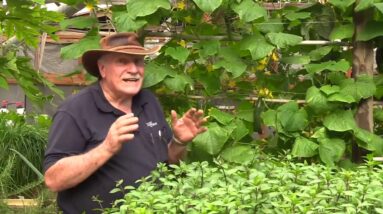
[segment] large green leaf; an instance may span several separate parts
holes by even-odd
[[[212,95],[217,93],[220,92],[221,88],[221,82],[219,81],[220,75],[220,73],[216,72],[209,72],[205,70],[198,70],[198,73],[196,81],[202,84],[205,90],[208,95]]]
[[[224,125],[228,125],[234,118],[235,117],[231,114],[221,111],[216,108],[213,108],[209,109],[209,116],[215,119],[220,123]]]
[[[283,57],[281,58],[281,62],[288,64],[300,64],[302,65],[310,63],[310,57],[308,56],[291,56],[287,57]]]
[[[309,107],[311,108],[316,112],[323,112],[329,110],[329,106],[328,104],[326,95],[322,93],[319,89],[314,86],[313,86],[309,88],[306,93],[306,102],[307,102]]]
[[[275,127],[277,127],[277,111],[272,109],[270,109],[264,112],[262,112],[261,117],[263,121],[264,124],[268,126]]]
[[[350,68],[351,67],[349,62],[347,60],[343,59],[341,59],[341,60],[335,63],[331,63],[325,68],[328,70],[332,71],[336,71],[347,72]]]
[[[61,29],[65,29],[69,27],[80,28],[87,28],[93,25],[98,22],[97,18],[95,18],[91,16],[81,16],[73,18],[67,19],[66,19],[60,22],[60,25]]]
[[[374,0],[361,0],[363,1],[359,1],[357,5],[354,10],[356,11],[354,12],[359,12],[363,10],[365,10],[374,6]]]
[[[353,96],[352,96],[348,94],[340,93],[337,93],[333,94],[328,97],[328,101],[337,102],[350,103],[348,104],[352,103],[355,103],[356,101]]]
[[[113,11],[113,21],[118,32],[129,32],[136,31],[141,28],[145,26],[147,23],[147,21],[146,20],[134,19],[130,16],[130,14],[125,11]]]
[[[303,109],[299,109],[298,104],[295,102],[290,102],[278,107],[277,112],[277,118],[280,122],[284,130],[288,132],[302,131],[307,125],[308,124],[307,115],[306,111],[302,108]]]
[[[238,142],[239,141],[244,137],[250,133],[249,129],[248,129],[243,121],[237,118],[233,121],[233,126],[234,124],[235,128],[232,133],[231,136],[234,140]]]
[[[254,122],[254,107],[250,102],[244,101],[246,102],[242,102],[237,108],[236,116],[241,119],[245,121],[252,122],[250,123]]]
[[[226,69],[228,72],[232,74],[233,78],[236,78],[242,75],[246,70],[247,66],[242,60],[236,53],[236,51],[232,48],[227,47],[225,48],[221,48],[219,54],[219,55],[221,59],[213,65],[213,68],[218,68],[222,67]]]
[[[332,113],[328,115],[324,118],[323,125],[328,129],[332,131],[336,131],[341,132],[353,130],[357,126],[353,115],[351,111],[349,110],[339,110],[337,111]]]
[[[368,131],[357,127],[354,131],[355,135],[356,138],[363,142],[358,144],[360,146],[371,151],[375,151],[375,153],[379,155],[383,155],[383,139],[379,136]]]
[[[318,152],[317,150],[319,146],[317,144],[307,138],[301,137],[296,138],[296,139],[292,149],[292,155],[296,157],[311,157],[317,154]]]
[[[170,47],[166,48],[165,52],[165,56],[170,56],[174,59],[178,61],[182,64],[184,64],[190,53],[190,51],[188,49],[181,46],[176,46],[178,47]]]
[[[342,157],[345,151],[346,146],[344,140],[336,138],[319,138],[318,140],[320,141],[319,146],[319,152],[320,158],[326,165],[330,166],[334,166],[336,161],[337,163]]]
[[[321,87],[320,90],[326,94],[326,95],[330,95],[336,93],[340,91],[340,87],[336,85],[325,85]]]
[[[356,82],[352,79],[346,79],[342,81],[340,85],[341,89],[341,93],[346,94],[348,94],[354,97],[355,101],[358,102],[363,98],[368,98],[374,95],[375,91],[376,91],[376,87],[374,83],[373,78],[367,75],[362,75],[357,77]]]
[[[300,19],[306,19],[311,17],[311,13],[309,12],[299,12],[292,11],[288,12],[285,16],[289,21],[294,21]]]
[[[208,13],[212,13],[214,11],[222,4],[222,0],[193,0],[196,5],[203,11]]]
[[[31,1],[42,5],[46,4],[45,3],[45,0],[33,0]]]
[[[126,5],[127,13],[133,18],[131,19],[135,19],[138,17],[142,17],[150,15],[156,12],[159,8],[163,8],[167,10],[171,9],[170,1],[166,0],[129,0]]]
[[[206,58],[206,57],[214,55],[218,53],[220,46],[220,42],[217,40],[213,40],[211,41],[201,41],[193,45],[193,48],[195,48],[199,49],[199,54],[202,58]]]
[[[289,46],[293,46],[299,44],[302,40],[303,38],[299,36],[291,34],[283,33],[272,33],[274,32],[266,34],[266,39],[267,37],[268,41],[275,45],[279,48],[285,48]]]
[[[83,53],[88,50],[95,49],[99,49],[100,47],[99,43],[100,37],[99,35],[87,35],[82,39],[78,42],[67,46],[62,48],[61,50],[61,54],[62,58],[67,59],[76,59],[82,56]]]
[[[274,49],[275,47],[267,42],[265,38],[260,34],[257,34],[250,36],[243,39],[240,43],[241,50],[249,50],[251,54],[253,60],[258,60],[263,58],[270,54]]]
[[[206,126],[208,130],[194,138],[193,143],[196,147],[205,151],[211,155],[215,155],[219,153],[228,139],[231,133],[228,133],[225,129],[221,127],[216,123],[211,123]]]
[[[356,0],[329,0],[328,2],[330,3],[336,7],[340,9],[344,12],[348,9],[347,8],[351,6],[355,1]]]
[[[381,108],[380,108],[377,107],[373,109],[373,114],[374,122],[382,123],[383,121],[383,109]]]
[[[152,63],[147,64],[145,68],[145,75],[143,87],[145,88],[150,87],[157,84],[162,81],[168,76],[176,77],[175,76],[174,71],[173,71],[169,68],[153,63],[155,62],[150,62]]]
[[[83,2],[83,0],[60,0],[58,1],[66,4],[69,5],[75,5],[79,4]]]
[[[245,164],[251,162],[254,158],[254,154],[255,156],[254,150],[251,146],[247,145],[234,145],[236,146],[229,147],[222,151],[220,155],[224,160],[240,164]]]
[[[256,19],[267,16],[267,11],[262,7],[258,4],[251,0],[245,0],[238,4],[234,4],[232,7],[235,12],[239,15],[240,20],[244,21],[245,22],[250,22]]]
[[[350,66],[349,62],[343,59],[337,62],[332,61],[328,61],[323,63],[317,64],[308,64],[304,66],[308,72],[309,74],[319,73],[325,70],[333,71],[334,72],[338,71],[345,72],[349,70]]]
[[[383,14],[383,3],[375,3],[374,5],[378,10],[379,11]]]
[[[357,33],[356,39],[359,41],[366,41],[370,40],[379,36],[383,36],[383,28],[380,26],[383,26],[383,22],[375,21],[370,21],[372,22],[368,22],[362,31],[358,34]]]
[[[6,78],[1,75],[0,76],[0,88],[7,89],[9,89],[9,86]]]
[[[322,126],[323,127],[318,128],[320,129],[315,130],[314,134],[310,136],[310,138],[317,139],[322,138],[326,138],[328,137],[326,128]]]
[[[172,77],[166,78],[164,82],[165,84],[170,90],[178,92],[183,92],[185,88],[185,86],[194,84],[193,83],[193,81],[190,77],[183,74],[178,74]]]
[[[331,46],[326,46],[322,47],[315,49],[308,54],[311,60],[313,61],[317,61],[321,59],[325,56],[331,52],[332,48]]]
[[[272,18],[260,23],[256,23],[252,24],[255,25],[258,29],[260,32],[265,33],[276,32],[274,33],[282,32],[284,28],[282,20],[279,18]]]
[[[352,38],[352,37],[354,33],[354,24],[346,24],[344,25],[340,25],[335,27],[332,31],[329,37],[332,41],[339,39],[341,40],[343,39],[347,39]]]

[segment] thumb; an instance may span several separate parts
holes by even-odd
[[[172,110],[171,111],[171,119],[172,127],[174,127],[175,126],[178,119],[177,120],[177,115],[176,111]]]

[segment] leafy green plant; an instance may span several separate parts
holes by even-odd
[[[294,157],[309,159],[315,161],[320,160],[328,165],[334,165],[342,159],[352,157],[351,147],[365,148],[375,155],[383,155],[383,139],[378,135],[366,132],[358,127],[353,119],[360,104],[371,97],[382,98],[382,76],[355,75],[351,76],[352,67],[358,60],[353,61],[353,48],[348,48],[357,42],[366,42],[378,48],[382,47],[383,32],[377,29],[383,22],[382,1],[346,1],[332,0],[322,4],[317,1],[307,1],[303,7],[293,6],[269,11],[263,6],[270,1],[232,0],[178,0],[172,3],[165,0],[144,1],[132,0],[123,5],[114,5],[105,11],[112,15],[112,21],[116,31],[135,31],[143,36],[166,36],[171,39],[164,45],[156,58],[147,63],[144,85],[158,94],[166,111],[176,107],[179,113],[191,106],[197,106],[206,110],[211,109],[210,115],[209,131],[198,137],[190,148],[190,160],[210,160],[221,154],[228,154],[238,148],[243,151],[255,144],[261,145],[269,151],[276,152],[290,148]],[[84,39],[62,50],[62,55],[69,58],[76,58],[88,49],[98,46],[97,23],[95,15],[87,18],[68,20],[61,24],[63,28],[70,26],[92,26]],[[254,141],[254,137],[263,125],[271,127],[276,131],[267,141]],[[367,11],[371,16],[368,24],[357,35],[355,30],[359,20],[354,14]],[[275,98],[293,101],[282,105],[266,103],[267,99]],[[166,33],[148,31],[145,26],[160,26],[166,28]],[[304,45],[306,40],[328,40],[325,45]],[[218,113],[216,106],[234,106],[234,111]],[[94,13],[99,10],[95,2],[86,2],[93,5]],[[306,104],[297,103],[296,99],[305,100]],[[288,1],[277,1],[282,4]]]
[[[16,194],[28,194],[29,190],[38,186],[42,183],[42,163],[44,155],[44,152],[47,141],[48,127],[40,126],[33,120],[29,121],[28,117],[35,118],[31,115],[27,116],[19,115],[14,112],[2,113],[0,115],[0,166],[5,169],[1,177],[1,186],[2,196],[5,197]]]
[[[212,166],[205,162],[195,162],[190,164],[182,163],[178,165],[167,166],[162,164],[148,177],[140,180],[140,186],[136,189],[130,186],[118,186],[111,192],[127,192],[124,197],[115,201],[112,208],[104,209],[103,213],[331,213],[382,213],[383,200],[382,193],[382,166],[374,162],[369,162],[356,168],[347,170],[338,168],[331,168],[316,164],[300,163],[294,163],[290,155],[286,155],[275,158],[258,154],[253,162],[243,165],[234,164],[216,160]]]
[[[45,7],[45,1],[18,0],[7,1],[7,5],[0,7],[0,22],[1,26],[0,30],[2,37],[10,39],[14,36],[18,39],[18,44],[9,45],[13,42],[5,42],[1,45],[0,64],[0,88],[8,89],[8,79],[15,79],[20,87],[23,89],[26,95],[34,104],[41,105],[52,99],[52,95],[47,95],[41,92],[40,87],[46,87],[63,99],[63,92],[48,81],[41,74],[31,67],[31,62],[29,58],[16,55],[20,50],[20,46],[36,48],[38,46],[40,37],[43,33],[47,33],[52,39],[58,39],[55,33],[59,28],[54,25],[64,18],[61,13],[50,11]]]

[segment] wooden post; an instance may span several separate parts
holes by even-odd
[[[355,32],[353,40],[353,55],[352,72],[352,76],[355,78],[362,74],[366,74],[372,77],[374,66],[374,58],[373,43],[370,41],[363,42],[361,41],[356,41],[357,36],[364,28],[367,23],[371,18],[373,11],[369,9],[361,12],[355,12],[353,18],[355,26]],[[355,118],[357,125],[361,128],[373,132],[373,97],[368,99],[362,100],[359,104],[357,112]],[[354,162],[363,162],[362,157],[366,155],[367,151],[361,148],[353,141],[353,153],[352,157]],[[357,4],[363,0],[357,0]]]

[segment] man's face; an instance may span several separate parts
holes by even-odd
[[[118,53],[111,53],[103,56],[98,62],[101,77],[105,87],[112,93],[116,96],[133,96],[137,94],[140,90],[142,86],[143,82],[144,74],[144,56],[134,55],[130,55]]]

